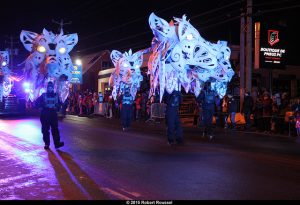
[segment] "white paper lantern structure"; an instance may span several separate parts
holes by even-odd
[[[44,29],[41,35],[33,32],[23,30],[20,35],[20,39],[24,46],[30,53],[28,57],[25,62],[24,73],[25,80],[30,83],[30,87],[29,91],[27,95],[27,100],[34,101],[38,97],[44,92],[46,91],[46,86],[49,81],[55,82],[55,89],[58,94],[61,101],[64,102],[68,96],[69,92],[69,81],[71,80],[72,74],[73,64],[71,59],[69,53],[78,42],[78,34],[70,34],[64,35],[62,29],[59,34],[55,34],[50,31]]]
[[[140,68],[142,64],[143,60],[143,54],[141,51],[135,52],[137,53],[132,53],[132,51],[130,48],[129,52],[125,52],[124,54],[116,50],[112,51],[110,56],[115,68],[110,77],[109,81],[109,85],[113,88],[112,95],[115,100],[120,92],[124,92],[124,88],[126,87],[130,88],[130,91],[133,98],[135,98],[137,92],[140,87],[140,84],[143,79],[143,77],[141,74]]]
[[[217,44],[209,42],[202,38],[198,31],[190,24],[185,15],[181,18],[174,18],[174,21],[168,22],[152,13],[149,18],[149,23],[154,35],[152,42],[152,53],[149,59],[148,65],[150,77],[151,90],[150,95],[154,94],[159,85],[160,95],[160,99],[161,101],[165,90],[169,93],[171,93],[175,90],[181,90],[181,85],[187,92],[191,91],[197,97],[203,88],[203,83],[210,81],[213,88],[221,98],[225,95],[228,83],[234,74],[234,72],[229,61],[231,51],[225,41],[218,41]]]
[[[10,78],[11,74],[11,70],[8,68],[9,62],[9,55],[8,51],[0,51],[0,73],[1,77],[0,88],[0,102],[2,102],[3,98],[3,97],[7,97],[10,93],[13,85],[13,81]]]

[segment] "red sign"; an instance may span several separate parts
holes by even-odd
[[[268,30],[268,43],[272,46],[279,42],[279,31],[275,30]]]

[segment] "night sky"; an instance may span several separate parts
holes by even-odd
[[[110,50],[115,49],[123,52],[131,48],[135,51],[144,48],[149,47],[153,36],[150,28],[148,24],[148,17],[152,12],[168,21],[174,17],[180,17],[185,13],[192,24],[206,40],[214,42],[218,40],[226,40],[233,44],[239,44],[240,21],[239,16],[242,8],[246,5],[245,1],[229,0],[207,0],[209,1],[191,0],[182,1],[176,0],[169,1],[159,0],[142,0],[138,1],[122,0],[67,0],[21,1],[11,0],[2,2],[0,16],[1,25],[0,40],[0,50],[3,50],[10,45],[4,42],[9,40],[8,36],[13,36],[18,43],[14,47],[19,49],[19,54],[16,58],[17,63],[23,61],[28,54],[21,43],[19,37],[21,30],[26,30],[41,33],[44,28],[58,33],[59,25],[52,22],[52,20],[59,21],[63,19],[65,23],[73,22],[64,26],[65,33],[78,33],[79,37],[79,41],[70,54],[79,56],[103,50]],[[267,20],[271,22],[280,23],[286,26],[288,35],[287,46],[289,53],[288,64],[300,65],[297,61],[298,49],[300,44],[298,38],[299,34],[294,30],[299,26],[300,12],[300,2],[296,0],[253,0],[254,7],[253,11],[255,15],[253,21],[258,20]],[[284,7],[292,7],[287,9]]]

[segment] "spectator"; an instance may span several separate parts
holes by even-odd
[[[279,119],[279,108],[276,102],[276,96],[274,95],[272,102],[272,110],[271,125],[271,133],[276,133],[277,129],[278,131]]]
[[[108,100],[107,104],[108,102],[108,114],[107,118],[111,119],[113,116],[113,110],[112,112],[113,106],[113,100],[112,96],[109,96]]]
[[[139,93],[136,98],[135,103],[136,107],[135,105],[136,111],[136,115],[135,119],[138,121],[142,120],[141,119],[141,105],[142,97],[140,93]]]
[[[269,93],[265,92],[263,95],[263,103],[262,101],[263,107],[263,120],[264,130],[266,133],[270,132],[271,119],[272,109],[272,101],[270,97]]]
[[[297,137],[300,137],[300,111],[296,111],[295,116],[295,125],[297,133]]]
[[[103,103],[103,99],[104,100],[102,92],[99,92],[98,97],[98,101],[99,103]]]
[[[92,101],[93,105],[92,103],[92,108],[91,113],[96,113],[96,109],[98,102],[98,96],[96,92],[93,93]]]
[[[197,102],[196,105],[194,112],[194,118],[193,125],[196,126],[198,125],[200,112],[200,106]]]
[[[120,119],[120,106],[117,100],[114,100],[114,112],[113,117],[114,115],[115,119]]]
[[[66,101],[62,103],[61,106],[61,113],[62,117],[65,117],[66,115],[67,109],[69,105],[69,97],[66,98],[68,99],[64,100]]]
[[[254,105],[252,97],[250,96],[250,92],[246,92],[245,94],[244,103],[243,101],[242,111],[244,114],[245,119],[246,123],[246,129],[249,129],[251,127],[251,123],[250,116],[252,112],[253,108],[253,103]]]
[[[300,98],[298,98],[296,102],[296,103],[291,106],[293,112],[295,112],[299,111],[300,113]]]
[[[222,115],[223,125],[226,130],[228,127],[227,122],[228,114],[229,116],[228,109],[228,102],[229,100],[228,95],[225,95],[222,100]]]
[[[228,101],[228,111],[230,116],[231,124],[231,128],[234,130],[236,130],[236,123],[235,119],[236,113],[237,113],[239,109],[238,108],[238,104],[235,98],[230,94],[228,96],[229,100]]]
[[[254,122],[255,126],[259,131],[263,131],[263,121],[262,114],[263,116],[263,111],[262,96],[258,96],[255,103],[254,116]]]
[[[85,96],[86,113],[88,115],[92,114],[91,113],[91,112],[93,105],[93,97],[92,92],[89,92],[88,95]]]
[[[287,93],[286,92],[282,94],[281,97],[281,105],[280,109],[286,110],[287,108],[288,110],[289,104],[289,98]]]
[[[274,96],[274,101],[276,104],[278,108],[279,109],[281,105],[281,98],[280,93],[276,93]]]
[[[83,114],[83,98],[82,94],[79,94],[78,99],[78,104],[79,112],[79,116],[82,116]]]
[[[87,114],[87,106],[88,98],[87,100],[88,96],[88,93],[84,92],[83,94],[82,103],[82,114]]]
[[[151,98],[147,100],[146,107],[146,115],[145,118],[147,122],[151,117],[151,105],[152,103]]]
[[[147,93],[142,93],[141,108],[141,117],[145,122],[147,119],[147,114],[146,112],[147,108],[146,110],[147,106]]]
[[[74,114],[75,112],[75,99],[74,101],[75,97],[75,95],[76,94],[72,93],[71,92],[70,97],[69,110],[69,114]]]

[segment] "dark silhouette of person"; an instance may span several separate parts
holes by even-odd
[[[229,107],[228,111],[230,116],[231,124],[231,128],[232,130],[236,130],[236,119],[235,121],[236,113],[237,113],[239,109],[238,107],[238,103],[234,96],[230,94],[228,94],[229,99],[228,102],[228,109]]]
[[[118,102],[121,103],[122,103],[121,111],[121,115],[123,131],[128,131],[126,130],[130,129],[132,117],[133,107],[133,98],[130,92],[130,88],[129,87],[125,87],[125,89],[124,94],[121,94],[118,99]]]
[[[201,120],[204,127],[203,133],[202,135],[203,137],[208,136],[210,140],[213,138],[212,128],[213,128],[212,122],[215,111],[216,93],[211,89],[211,85],[208,81],[205,86],[203,90],[196,99],[196,100],[202,107],[202,120]]]
[[[55,147],[57,149],[63,146],[64,146],[64,142],[60,142],[60,136],[58,128],[58,121],[57,112],[60,106],[60,103],[58,95],[54,92],[54,86],[53,82],[49,81],[47,85],[47,92],[42,94],[36,101],[36,105],[40,108],[41,108],[40,120],[42,125],[42,128],[43,140],[45,144],[44,148],[49,150],[50,142],[50,135],[49,131],[51,127],[51,131]]]
[[[170,94],[167,92],[165,92],[165,101],[167,105],[166,108],[166,114],[167,134],[167,138],[169,146],[174,144],[174,137],[175,139],[177,144],[183,144],[183,138],[182,127],[180,122],[179,113],[179,107],[182,101],[181,91],[174,91]]]
[[[250,94],[250,92],[247,92],[246,91],[244,100],[242,110],[244,114],[246,123],[246,129],[249,129],[251,126],[251,121],[250,116],[253,110],[253,106],[254,104],[253,99]]]

